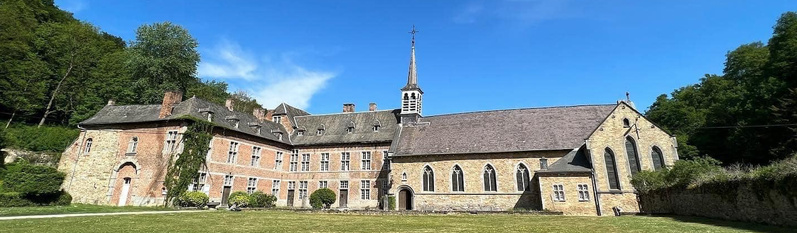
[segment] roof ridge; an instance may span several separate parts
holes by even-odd
[[[304,117],[321,116],[340,115],[352,114],[371,113],[377,112],[394,111],[399,109],[386,109],[384,110],[367,111],[355,112],[345,112],[335,113],[317,114],[307,115],[297,116],[294,117]]]
[[[582,105],[577,105],[555,106],[533,107],[514,108],[506,109],[484,110],[475,111],[469,112],[447,113],[443,114],[427,116],[423,116],[423,118],[426,118],[444,116],[459,115],[479,113],[499,112],[508,111],[526,110],[537,109],[548,109],[569,108],[582,107],[605,106],[615,106],[618,104],[586,104]]]

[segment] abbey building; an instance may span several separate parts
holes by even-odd
[[[518,209],[552,210],[574,215],[609,215],[616,206],[628,212],[638,211],[636,193],[630,182],[630,176],[638,171],[660,169],[672,165],[678,158],[675,138],[648,121],[629,101],[605,104],[500,110],[428,116],[423,115],[423,92],[419,86],[415,65],[415,48],[413,39],[407,83],[400,91],[400,109],[378,110],[374,103],[365,111],[356,111],[354,104],[344,104],[342,113],[314,115],[284,103],[273,109],[257,109],[250,113],[236,111],[233,100],[222,106],[195,97],[184,99],[180,92],[166,92],[162,104],[117,106],[111,102],[95,115],[79,125],[82,131],[78,138],[62,155],[58,169],[68,174],[62,188],[72,194],[75,202],[108,205],[160,205],[165,197],[164,179],[171,155],[182,151],[182,136],[191,121],[209,121],[215,125],[207,157],[207,168],[200,171],[199,179],[188,189],[205,192],[213,200],[226,204],[228,196],[235,191],[261,191],[276,195],[278,206],[309,208],[309,194],[320,188],[331,188],[339,198],[332,208],[367,209],[386,209],[390,199],[398,210],[441,210],[492,211]]]

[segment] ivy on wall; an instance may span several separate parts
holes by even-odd
[[[206,156],[209,149],[209,145],[212,135],[213,124],[206,121],[192,118],[187,122],[191,122],[183,135],[183,149],[182,153],[176,154],[172,154],[170,160],[164,184],[167,189],[165,205],[171,205],[175,199],[187,191],[188,187],[199,177],[199,169],[206,166]]]

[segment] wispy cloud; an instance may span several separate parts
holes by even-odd
[[[293,63],[287,55],[280,55],[280,60],[274,61],[269,56],[265,55],[258,57],[233,42],[225,40],[217,46],[203,54],[203,59],[198,68],[199,76],[205,78],[215,78],[228,80],[233,88],[238,88],[249,92],[260,103],[266,107],[274,107],[283,102],[290,104],[299,108],[309,108],[312,96],[324,88],[329,80],[337,76],[335,72],[310,69]]]
[[[579,10],[576,4],[572,4],[572,0],[502,0],[498,1],[472,1],[462,6],[454,14],[452,18],[452,22],[463,24],[474,23],[480,20],[493,20],[497,19],[521,25],[529,25],[545,21],[559,19],[578,17]]]

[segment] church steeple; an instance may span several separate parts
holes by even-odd
[[[408,123],[417,122],[422,112],[422,98],[423,92],[419,87],[417,83],[417,71],[415,57],[415,34],[418,32],[413,25],[412,31],[409,32],[412,34],[411,54],[407,79],[407,84],[401,89],[402,93],[402,104],[401,113],[402,123]]]

